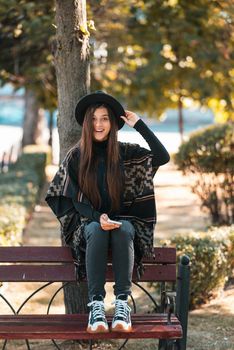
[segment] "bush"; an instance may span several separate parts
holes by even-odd
[[[4,246],[11,245],[18,245],[21,240],[22,231],[25,225],[26,221],[26,210],[23,206],[12,203],[13,204],[1,204],[0,207],[0,245]]]
[[[9,167],[9,171],[7,173],[1,174],[0,181],[0,245],[16,245],[20,243],[23,229],[39,197],[40,190],[45,180],[45,166],[47,162],[47,155],[45,151],[40,148],[31,146],[26,146],[22,155],[17,162]]]
[[[212,228],[206,233],[195,233],[191,235],[183,237],[181,236],[176,237],[169,241],[166,241],[165,244],[171,246],[176,246],[178,258],[185,254],[190,257],[191,265],[190,297],[190,309],[194,308],[199,305],[206,302],[223,289],[228,279],[232,277],[234,265],[234,226],[228,227]]]
[[[220,125],[214,125],[196,132],[192,134],[189,140],[181,145],[178,152],[175,156],[175,162],[180,170],[186,175],[193,175],[192,188],[193,192],[197,194],[200,198],[202,203],[202,207],[206,208],[209,212],[214,225],[232,224],[234,216],[234,196],[233,191],[234,169],[234,128],[232,123]]]

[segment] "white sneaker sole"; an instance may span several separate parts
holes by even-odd
[[[109,329],[107,325],[102,322],[98,322],[98,323],[95,327],[89,326],[88,326],[86,330],[87,330],[88,333],[108,333],[109,331]]]
[[[130,325],[126,326],[126,324],[120,321],[119,321],[117,322],[116,322],[112,325],[111,330],[113,332],[123,332],[128,333],[132,332],[132,326]]]

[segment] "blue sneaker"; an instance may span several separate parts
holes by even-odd
[[[112,322],[111,330],[114,332],[131,332],[132,330],[131,318],[130,314],[131,310],[127,303],[128,295],[122,294],[117,296],[116,301],[112,303],[115,304],[115,313]]]
[[[105,314],[105,311],[103,298],[101,295],[97,296],[95,296],[97,295],[93,296],[92,301],[87,305],[90,307],[89,318],[87,329],[88,334],[89,333],[107,333],[109,330]]]

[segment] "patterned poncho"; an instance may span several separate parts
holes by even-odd
[[[124,182],[123,205],[119,214],[115,219],[122,219],[129,220],[133,225],[135,229],[135,237],[134,241],[135,255],[135,260],[139,277],[143,273],[143,267],[141,261],[143,256],[152,256],[153,252],[153,238],[154,226],[156,222],[156,210],[154,192],[153,178],[157,170],[152,164],[153,155],[149,150],[142,148],[138,145],[119,142],[121,164],[124,174]],[[84,237],[84,229],[86,224],[90,222],[90,219],[81,216],[76,210],[74,204],[75,201],[92,205],[81,191],[78,184],[78,168],[77,171],[77,177],[72,176],[71,168],[74,167],[74,158],[75,164],[79,164],[79,147],[73,149],[72,156],[68,154],[61,164],[53,180],[50,185],[45,199],[61,223],[61,234],[63,242],[71,247],[73,252],[75,262],[77,266],[77,275],[79,280],[83,279],[86,275],[85,268],[85,257],[86,243]]]

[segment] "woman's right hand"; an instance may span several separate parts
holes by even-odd
[[[125,110],[125,116],[121,116],[121,117],[125,122],[128,126],[133,127],[134,127],[136,123],[140,118],[137,114],[131,111]]]
[[[104,213],[100,217],[100,224],[102,229],[106,231],[115,229],[120,227],[120,225],[116,224],[110,223],[106,220],[108,220],[108,215]]]

